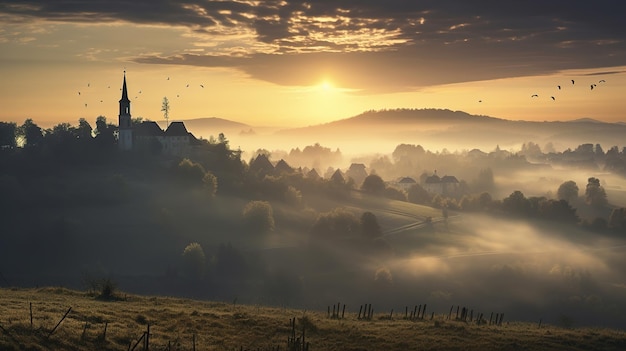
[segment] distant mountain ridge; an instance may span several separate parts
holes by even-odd
[[[439,149],[446,148],[450,150],[478,148],[483,149],[491,149],[498,145],[502,147],[518,147],[523,143],[531,141],[539,144],[552,143],[563,148],[573,147],[585,143],[599,143],[608,148],[615,145],[622,146],[626,141],[626,124],[604,122],[590,118],[583,118],[570,121],[541,121],[510,120],[481,115],[474,115],[461,111],[454,111],[447,109],[397,109],[389,110],[367,111],[356,116],[323,124],[306,127],[280,130],[277,134],[283,136],[299,137],[320,135],[327,139],[334,139],[338,141],[353,141],[357,139],[380,142],[412,143],[424,145],[437,145],[432,147]]]

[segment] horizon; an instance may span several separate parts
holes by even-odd
[[[87,1],[72,2],[72,6],[31,0],[18,3],[0,0],[0,72],[5,78],[0,85],[0,95],[5,107],[0,114],[0,120],[20,123],[30,117],[42,126],[77,122],[81,117],[90,121],[103,114],[110,121],[116,120],[123,72],[127,73],[132,116],[160,121],[162,98],[169,97],[172,120],[187,120],[213,116],[254,126],[306,127],[352,117],[365,111],[402,108],[423,109],[447,109],[511,120],[562,121],[590,118],[609,123],[626,121],[626,103],[620,94],[626,89],[626,44],[619,6],[611,2],[569,1],[566,10],[555,6],[530,7],[525,4],[471,4],[450,0],[430,4],[358,2],[327,3],[291,1],[275,2],[225,1],[194,4],[135,2],[130,9],[125,2],[110,1],[103,5]]]

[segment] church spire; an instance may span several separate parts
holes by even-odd
[[[131,122],[130,101],[128,98],[126,78],[126,73],[124,70],[124,76],[122,90],[122,96],[120,100],[119,99],[119,104],[118,141],[119,148],[122,150],[132,150],[132,126]]]
[[[126,72],[124,69],[124,74],[122,92],[122,96],[120,102],[129,102],[127,91],[126,76]]]

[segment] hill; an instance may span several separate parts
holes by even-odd
[[[485,314],[479,326],[474,315],[472,321],[457,319],[457,314],[439,311],[421,318],[410,318],[411,314],[400,312],[374,312],[371,319],[359,319],[359,306],[345,306],[345,312],[335,313],[337,318],[329,318],[327,311],[312,311],[248,305],[202,301],[156,296],[120,295],[121,299],[106,301],[86,293],[58,288],[0,289],[0,350],[115,350],[142,349],[145,344],[145,333],[149,331],[148,347],[153,350],[303,350],[300,340],[304,340],[308,350],[480,350],[560,350],[564,348],[582,350],[620,350],[626,348],[626,336],[624,332],[610,329],[571,328],[515,322],[491,323]],[[295,342],[288,348],[288,339],[295,337]]]
[[[282,138],[320,139],[322,135],[325,142],[347,145],[361,141],[380,149],[381,145],[390,148],[401,143],[418,144],[432,150],[440,150],[445,148],[451,151],[476,148],[486,151],[494,150],[497,144],[503,149],[518,148],[522,143],[530,141],[543,145],[550,142],[558,149],[574,148],[582,143],[600,143],[606,148],[623,143],[623,137],[626,132],[626,125],[618,123],[607,123],[589,119],[582,119],[565,122],[514,121],[486,116],[473,115],[460,111],[454,111],[443,109],[399,109],[395,110],[368,111],[353,117],[329,123],[301,128],[285,129],[276,133]]]

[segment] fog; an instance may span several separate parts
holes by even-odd
[[[416,305],[428,304],[428,313],[446,314],[452,305],[466,307],[477,313],[506,313],[507,319],[570,325],[600,325],[624,327],[624,296],[626,285],[626,240],[606,237],[569,227],[547,224],[531,225],[525,222],[480,215],[461,215],[443,223],[402,231],[383,237],[392,250],[382,255],[367,255],[343,243],[331,243],[315,255],[303,255],[301,263],[288,262],[276,263],[276,267],[292,267],[294,271],[283,268],[283,272],[296,275],[303,285],[302,302],[304,307],[323,309],[328,305],[339,302],[345,303],[353,310],[363,303],[372,303],[377,312],[403,311]]]

